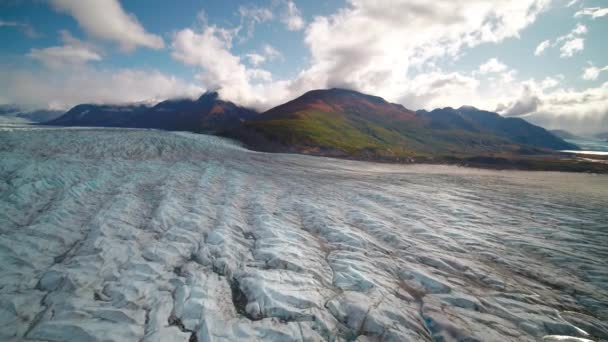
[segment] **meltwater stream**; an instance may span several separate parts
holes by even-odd
[[[0,131],[0,341],[174,341],[267,340],[288,341],[347,340],[370,341],[579,341],[608,339],[608,176],[581,174],[488,171],[446,166],[396,166],[293,155],[255,153],[220,138],[194,134],[122,129],[32,129],[13,126]]]

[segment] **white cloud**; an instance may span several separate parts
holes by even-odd
[[[279,51],[271,45],[269,44],[264,44],[263,49],[262,48],[264,56],[269,60],[282,59],[283,59],[283,56],[280,51]]]
[[[536,47],[534,54],[536,56],[541,56],[547,48],[549,48],[551,44],[550,41],[551,40],[546,40],[542,42]]]
[[[239,14],[244,18],[248,18],[257,23],[260,23],[271,20],[273,17],[272,11],[267,8],[247,6],[239,6]]]
[[[249,61],[250,64],[254,66],[257,66],[261,64],[266,61],[266,57],[257,53],[253,52],[255,53],[249,53],[245,55]]]
[[[217,89],[222,97],[228,100],[234,101],[242,105],[258,108],[268,108],[287,98],[286,85],[285,81],[272,82],[272,74],[266,70],[257,68],[249,69],[241,61],[240,57],[231,54],[232,41],[237,32],[233,30],[228,30],[214,26],[205,26],[201,32],[197,32],[191,29],[183,29],[175,34],[172,45],[172,57],[186,64],[200,68],[201,72],[197,75],[197,79],[202,82],[206,89]],[[269,56],[263,56],[266,60]]]
[[[504,108],[503,114],[509,116],[519,116],[527,114],[534,112],[538,110],[540,104],[542,103],[540,99],[536,93],[535,95],[529,83],[522,86],[521,95],[517,99]]]
[[[458,107],[464,104],[462,99],[473,99],[478,97],[480,81],[475,77],[456,72],[444,73],[440,69],[432,72],[422,73],[411,79],[408,86],[398,100],[398,102],[407,104],[408,108],[417,109],[423,108],[430,109],[449,106]]]
[[[576,27],[567,34],[559,37],[556,40],[556,44],[561,42],[564,41],[568,41],[579,37],[586,34],[588,31],[586,26],[582,24],[578,23]]]
[[[592,65],[584,69],[584,72],[582,78],[586,80],[595,80],[599,77],[600,73],[604,71],[608,71],[608,65],[602,68],[600,68],[596,67]]]
[[[5,89],[0,96],[0,103],[16,103],[29,108],[40,108],[67,109],[77,104],[84,103],[127,103],[147,101],[156,102],[169,98],[183,96],[197,96],[204,92],[202,88],[156,70],[140,69],[107,69],[84,66],[72,71],[49,69],[35,72],[23,69],[11,70],[0,70],[0,88]]]
[[[117,0],[52,0],[51,3],[58,11],[65,12],[73,16],[81,27],[89,34],[98,38],[118,43],[123,50],[130,51],[140,46],[156,49],[164,48],[164,43],[161,37],[147,32],[145,30],[133,15],[125,12]]]
[[[497,110],[502,114],[518,116],[549,129],[566,129],[572,132],[582,134],[588,134],[600,132],[608,127],[608,81],[597,88],[589,88],[582,90],[576,90],[559,85],[564,76],[559,75],[554,78],[547,78],[540,82],[533,80],[520,81],[504,84],[495,91],[508,94],[503,102],[497,106]],[[493,99],[500,96],[492,96]]]
[[[542,104],[535,112],[522,116],[526,119],[549,129],[566,129],[569,131],[580,134],[591,134],[600,132],[608,127],[608,81],[600,86],[579,91],[571,89],[567,89],[559,88],[549,93],[539,92],[538,95],[541,100]]]
[[[541,89],[550,89],[555,87],[559,85],[560,83],[560,79],[561,79],[563,79],[563,74],[561,78],[559,79],[551,77],[547,77],[542,81],[541,82],[540,87],[541,85]]]
[[[254,68],[252,69],[247,69],[247,76],[248,76],[250,80],[256,80],[268,82],[272,81],[272,75],[269,71],[262,69]]]
[[[47,66],[53,68],[57,68],[66,66],[84,64],[90,61],[99,61],[103,58],[98,54],[85,48],[72,46],[56,46],[40,49],[31,49],[27,56],[34,59],[38,60]]]
[[[272,58],[271,49],[251,52],[241,58],[232,52],[232,41],[239,33],[239,28],[229,30],[211,25],[203,25],[202,31],[184,29],[175,34],[172,45],[172,56],[177,60],[201,69],[197,77],[206,88],[218,88],[223,98],[263,110],[300,95],[311,89],[334,87],[344,87],[382,96],[391,101],[398,101],[412,108],[435,105],[460,104],[464,101],[488,102],[476,92],[484,93],[476,86],[481,82],[473,76],[460,73],[444,73],[440,70],[418,75],[411,73],[418,68],[443,58],[457,58],[463,49],[487,42],[499,42],[509,37],[516,37],[522,29],[528,26],[547,5],[549,0],[506,1],[498,4],[491,0],[479,0],[462,2],[443,0],[430,3],[422,0],[385,1],[349,0],[347,7],[330,16],[315,18],[305,31],[305,41],[311,52],[310,64],[292,80],[272,80],[272,75],[257,67]],[[494,82],[512,82],[515,72],[497,64],[491,77]],[[423,96],[421,89],[429,90],[429,96]]]
[[[285,9],[281,17],[281,21],[285,24],[286,28],[291,31],[298,31],[304,28],[305,22],[301,15],[300,11],[297,7],[294,1],[289,0],[285,2]]]
[[[536,48],[534,53],[537,57],[543,55],[546,50],[550,47],[555,47],[561,44],[560,51],[560,58],[567,58],[571,57],[576,53],[584,49],[584,39],[583,37],[588,31],[586,26],[578,23],[576,27],[568,33],[557,38],[556,38],[554,43],[551,43],[551,40],[546,40],[540,43]]]
[[[588,32],[587,27],[579,23],[572,31],[565,35],[557,38],[554,45],[564,42],[560,48],[560,58],[568,58],[572,57],[576,53],[582,51],[584,48],[584,40],[583,36]]]
[[[19,22],[13,21],[8,21],[0,20],[0,27],[13,27],[21,31],[22,33],[31,38],[36,38],[40,36],[40,35],[30,24],[26,23]]]
[[[573,0],[569,1],[569,2],[566,7],[571,7],[579,2],[581,0]]]
[[[64,30],[60,32],[64,45],[44,48],[34,48],[25,56],[39,61],[49,68],[58,68],[80,66],[92,61],[99,61],[103,59],[97,48],[80,40],[73,37],[69,32]]]
[[[408,88],[411,81],[411,69],[441,58],[457,58],[463,49],[487,42],[497,43],[509,37],[517,37],[520,31],[534,21],[538,13],[545,9],[549,2],[544,0],[505,1],[499,2],[487,0],[463,1],[453,1],[443,0],[430,2],[421,0],[395,1],[350,0],[347,7],[330,16],[317,18],[307,27],[305,40],[312,53],[312,65],[300,75],[291,88],[298,89],[338,86],[352,88],[370,93],[382,94],[390,100],[399,99]]]
[[[608,16],[608,8],[593,7],[591,8],[585,8],[575,13],[574,17],[579,17],[588,16],[594,19],[605,16]]]
[[[251,6],[239,6],[239,13],[241,17],[241,22],[240,26],[236,29],[237,33],[242,27],[245,27],[246,31],[245,37],[240,37],[244,40],[252,38],[255,30],[255,25],[261,23],[269,21],[273,19],[274,17],[271,9],[267,8]]]
[[[560,49],[560,57],[563,58],[567,58],[571,57],[576,53],[583,50],[584,48],[584,39],[582,38],[574,38],[574,39],[566,41],[562,46]]]
[[[267,61],[272,61],[278,59],[283,59],[283,55],[276,49],[272,46],[268,44],[264,44],[262,48],[262,53],[252,52],[245,55],[251,65],[255,67]]]
[[[499,73],[503,72],[507,70],[507,66],[495,58],[490,58],[486,63],[482,64],[479,68],[479,72],[482,74],[495,73]]]

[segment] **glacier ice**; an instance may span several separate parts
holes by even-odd
[[[150,130],[36,128],[13,125],[0,132],[0,340],[5,341],[220,341],[224,340],[337,341],[345,340],[430,341],[580,341],[608,339],[608,177],[600,175],[489,171],[443,166],[407,166],[375,164],[296,155],[255,153],[218,137]]]

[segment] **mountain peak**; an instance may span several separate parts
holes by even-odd
[[[198,99],[199,102],[204,101],[215,101],[219,99],[219,93],[216,91],[207,91],[201,95]]]
[[[464,105],[460,107],[457,109],[460,111],[479,111],[479,109],[473,106],[469,105]]]

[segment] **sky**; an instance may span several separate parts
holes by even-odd
[[[608,31],[608,0],[350,0],[336,1],[298,0],[218,1],[187,0],[173,1],[149,0],[0,0],[0,103],[14,104],[31,109],[67,109],[79,103],[111,103],[154,102],[176,97],[196,97],[207,90],[217,90],[224,99],[262,111],[292,99],[312,89],[340,87],[380,96],[414,110],[470,105],[507,116],[520,116],[548,128],[562,128],[577,133],[608,131],[608,46],[605,42]]]

